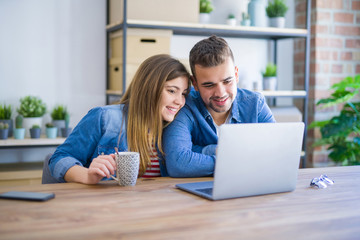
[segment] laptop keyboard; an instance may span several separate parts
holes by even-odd
[[[212,195],[213,188],[202,188],[201,189],[197,189],[195,190],[209,195]]]

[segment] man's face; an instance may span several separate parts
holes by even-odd
[[[199,65],[195,65],[195,69],[196,79],[192,79],[195,90],[199,91],[202,99],[206,107],[210,113],[213,117],[226,115],[231,108],[233,102],[236,97],[237,92],[238,74],[238,68],[234,66],[233,60],[229,57],[223,64],[213,67],[203,67]]]

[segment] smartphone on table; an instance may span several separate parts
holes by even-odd
[[[9,192],[1,193],[0,196],[0,198],[7,199],[21,200],[36,201],[46,201],[54,198],[56,194],[52,193],[48,193],[32,192],[13,191],[11,191]]]

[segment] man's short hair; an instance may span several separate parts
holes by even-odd
[[[195,71],[195,65],[199,65],[203,67],[212,67],[217,66],[225,62],[229,55],[234,63],[234,59],[233,54],[227,42],[222,38],[214,35],[202,40],[195,44],[193,48],[191,49],[189,57],[191,71],[193,76],[196,78]]]

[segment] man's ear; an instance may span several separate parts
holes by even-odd
[[[197,81],[196,80],[194,76],[190,76],[192,84],[193,85],[195,90],[198,91]]]
[[[238,84],[239,81],[238,68],[239,67],[235,66],[235,75],[236,81]]]

